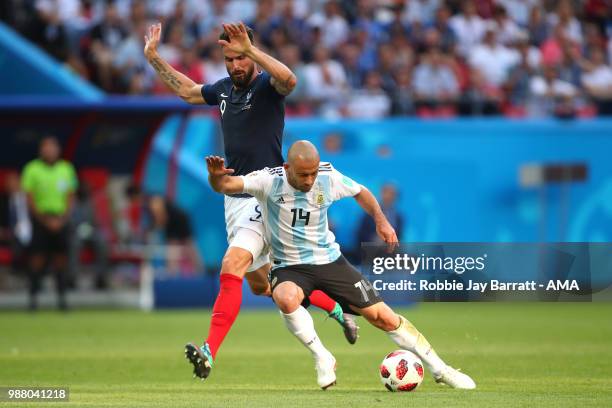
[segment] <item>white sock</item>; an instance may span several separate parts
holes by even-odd
[[[443,361],[437,354],[423,335],[407,320],[402,316],[400,316],[400,325],[397,329],[387,332],[392,341],[396,343],[401,348],[412,352],[418,356],[423,362],[431,373],[435,376],[440,375],[447,365]]]
[[[314,327],[314,323],[310,314],[304,307],[300,306],[297,310],[291,313],[287,314],[280,312],[286,326],[292,334],[294,334],[303,345],[310,350],[313,356],[316,360],[330,356],[330,352],[324,347],[317,334]]]

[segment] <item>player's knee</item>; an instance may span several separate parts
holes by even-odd
[[[294,286],[287,286],[285,287],[280,287],[274,290],[273,294],[273,298],[279,309],[284,313],[291,313],[297,309],[300,306],[301,302],[298,289]]]

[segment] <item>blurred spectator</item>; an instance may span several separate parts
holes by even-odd
[[[180,49],[184,46],[194,47],[197,41],[199,34],[199,29],[196,20],[195,15],[189,14],[187,0],[174,0],[174,7],[165,22],[164,38],[164,42],[173,42],[176,47]],[[172,39],[173,35],[177,35],[175,32],[175,27],[180,27],[181,31],[180,40],[181,42],[177,44],[177,38]]]
[[[306,33],[306,23],[304,19],[296,14],[295,5],[295,0],[286,0],[282,2],[280,12],[278,18],[277,26],[282,27],[286,32],[291,44],[299,44],[303,39],[303,37]]]
[[[110,0],[105,7],[103,19],[98,24],[94,26],[86,39],[85,38],[83,52],[92,72],[92,78],[94,82],[100,85],[105,89],[113,89],[113,71],[112,73],[113,60],[118,50],[120,45],[128,35],[128,29],[120,18],[116,4]]]
[[[550,26],[554,27],[558,26],[562,30],[564,37],[577,44],[582,43],[582,31],[581,26],[574,14],[572,3],[568,0],[560,0],[557,5],[556,12],[552,13],[548,16],[548,21]]]
[[[460,104],[460,113],[463,115],[496,115],[500,113],[500,105],[504,98],[501,87],[492,85],[483,75],[479,70],[470,70],[467,85]]]
[[[180,51],[180,57],[179,62],[174,66],[178,71],[183,73],[191,79],[197,83],[204,83],[205,79],[204,71],[204,67],[201,63],[197,56],[196,49],[189,47],[183,47]]]
[[[306,93],[310,100],[320,107],[320,111],[324,114],[328,114],[332,115],[336,114],[340,104],[345,101],[345,96],[348,90],[346,79],[346,75],[341,64],[337,61],[330,59],[328,50],[321,46],[315,48],[313,55],[313,61],[304,67],[304,77],[306,81]]]
[[[398,238],[401,241],[403,234],[404,221],[403,216],[397,211],[397,201],[399,193],[394,185],[390,183],[385,183],[381,189],[381,197],[380,204],[383,212],[395,230]],[[381,242],[376,232],[376,226],[371,217],[364,215],[361,219],[359,226],[357,237],[358,239],[357,248],[360,248],[362,242]]]
[[[443,62],[443,57],[439,49],[433,47],[423,58],[421,63],[414,69],[413,86],[417,107],[433,108],[453,106],[457,101],[459,94],[459,87],[454,73],[450,67]]]
[[[517,23],[509,17],[504,7],[500,5],[494,6],[493,17],[496,24],[496,29],[497,35],[499,42],[505,45],[509,45],[516,41],[521,34],[521,30]]]
[[[166,41],[160,45],[158,51],[161,57],[173,66],[177,66],[181,58],[181,53],[184,43],[184,30],[183,25],[175,24],[170,26],[166,32]]]
[[[37,309],[37,298],[43,273],[47,264],[52,268],[55,276],[59,308],[63,310],[67,309],[66,295],[66,274],[69,233],[68,221],[73,205],[74,195],[77,185],[77,180],[73,166],[68,162],[60,159],[60,145],[55,137],[47,136],[40,143],[39,158],[28,163],[25,167],[22,174],[22,186],[28,197],[28,204],[33,225],[33,235],[29,250],[30,262],[30,309]]]
[[[326,155],[333,155],[337,154],[342,153],[343,148],[343,144],[342,133],[333,132],[324,136],[323,141],[323,150]]]
[[[432,23],[437,10],[442,4],[442,0],[404,0],[404,10],[405,8],[404,16],[405,20],[411,23],[416,22],[420,23],[424,25],[428,25]]]
[[[568,40],[561,26],[557,24],[553,29],[550,36],[547,37],[545,41],[541,44],[540,49],[542,57],[542,64],[547,65],[556,65],[560,63],[563,57],[564,48],[573,46]]]
[[[166,248],[166,271],[172,275],[181,274],[192,275],[202,269],[203,263],[194,242],[190,219],[186,212],[181,209],[169,199],[157,195],[149,196],[143,194],[138,186],[131,184],[126,191],[130,207],[139,209],[139,220],[135,220],[137,224],[131,226],[136,228],[133,232],[137,241],[139,236],[144,236],[145,243],[153,245],[162,243]],[[161,242],[157,239],[161,235]]]
[[[109,266],[108,258],[109,252],[108,246],[104,237],[103,237],[97,221],[95,211],[91,199],[90,187],[86,184],[79,184],[70,218],[71,232],[69,242],[69,275],[71,280],[76,282],[80,268],[80,260],[83,248],[87,248],[91,250],[93,254],[94,269],[95,273],[94,286],[97,289],[107,289],[107,274]]]
[[[530,43],[528,33],[522,30],[517,37],[513,45],[516,50],[521,57],[524,57],[531,68],[535,69],[541,66],[541,54],[539,48]]]
[[[378,56],[377,71],[380,76],[382,88],[388,93],[395,87],[394,71],[398,69],[403,69],[402,62],[398,60],[393,48],[390,44],[380,44],[378,51]]]
[[[580,50],[576,47],[570,46],[572,44],[566,43],[562,50],[562,54],[560,62],[558,66],[559,78],[577,87],[580,87],[580,78],[584,63],[584,60],[580,53]]]
[[[582,46],[583,51],[584,49],[584,54],[588,54],[589,51],[593,49],[603,48],[604,50],[607,45],[605,36],[601,34],[603,33],[598,26],[592,23],[587,23],[584,27],[584,40]]]
[[[205,61],[203,65],[204,69],[204,75],[206,82],[210,83],[214,83],[223,78],[228,76],[227,69],[225,65],[222,49],[216,45],[209,48],[208,53],[209,51],[208,57]]]
[[[146,27],[144,22],[139,22],[132,34],[121,43],[114,60],[114,67],[119,73],[122,87],[130,94],[137,94],[148,93],[152,88],[154,80],[154,75],[143,53]]]
[[[288,108],[296,109],[296,113],[301,113],[309,111],[305,106],[303,106],[306,101],[306,90],[307,86],[304,71],[304,65],[301,61],[300,54],[300,50],[298,46],[294,44],[288,44],[281,48],[279,55],[281,61],[290,68],[297,78],[297,84],[291,93],[285,97]]]
[[[215,38],[219,35],[216,32],[219,28],[220,23],[225,22],[233,21],[234,19],[230,12],[229,4],[227,0],[211,0],[209,10],[199,19],[198,30],[201,35]]]
[[[0,243],[7,245],[11,250],[13,271],[17,273],[21,272],[27,269],[25,257],[27,249],[31,241],[32,235],[32,226],[28,210],[27,197],[25,193],[21,188],[19,176],[17,172],[11,172],[6,175],[4,188],[6,189],[0,196]]]
[[[382,78],[379,72],[375,71],[371,71],[366,74],[363,88],[355,91],[350,95],[347,107],[347,113],[349,117],[368,119],[379,119],[388,116],[391,110],[391,100],[382,87]]]
[[[520,54],[520,61],[510,70],[507,81],[505,85],[508,95],[508,100],[513,108],[520,109],[520,107],[525,105],[528,99],[530,90],[530,81],[532,77],[536,72],[537,68],[537,64],[533,64],[530,57],[530,48],[528,42],[524,42],[518,45],[518,49]]]
[[[278,22],[278,18],[276,15],[274,0],[261,0],[257,2],[257,10],[254,19],[248,22],[248,24],[258,35],[262,43],[267,46],[271,46],[271,41],[272,33]]]
[[[411,29],[410,23],[404,18],[404,4],[396,4],[391,7],[390,14],[385,18],[379,18],[386,34],[387,39],[396,36],[400,36],[409,37]]]
[[[462,13],[452,16],[449,23],[457,38],[458,44],[458,51],[464,56],[468,55],[471,49],[475,46],[480,43],[485,33],[486,26],[485,22],[476,12],[476,7],[473,0],[464,0],[462,4]]]
[[[539,6],[539,0],[497,0],[497,3],[502,6],[503,6],[510,18],[520,26],[527,26],[529,21],[530,16],[533,8]]]
[[[35,5],[36,15],[33,24],[32,34],[34,41],[38,43],[52,56],[61,61],[67,61],[69,53],[67,28],[64,21],[77,14],[75,8],[78,4],[77,0],[68,1],[50,0],[36,0]]]
[[[612,67],[605,60],[605,55],[602,49],[597,48],[591,51],[591,57],[588,61],[588,68],[582,75],[581,79],[587,93],[595,102],[600,114],[605,115],[612,115]]]
[[[310,26],[318,28],[321,32],[322,45],[327,48],[334,48],[346,40],[349,34],[349,27],[345,17],[343,15],[338,1],[334,0],[328,0],[325,4],[322,12],[316,12],[306,21]]]
[[[397,70],[395,74],[395,81],[396,85],[391,92],[391,100],[392,104],[391,109],[391,114],[396,116],[400,115],[404,116],[414,114],[415,110],[412,90],[411,75],[412,73],[408,68]]]
[[[450,25],[450,19],[451,17],[450,10],[447,6],[443,5],[436,10],[435,17],[432,28],[436,30],[439,37],[439,41],[438,45],[445,53],[449,53],[453,52],[457,41],[457,39],[454,31]]]
[[[348,86],[352,88],[359,88],[362,86],[365,73],[360,64],[360,49],[356,44],[348,43],[339,50],[340,61],[345,69],[345,73]]]
[[[549,33],[548,25],[544,18],[542,9],[538,6],[534,6],[531,10],[527,27],[529,32],[529,37],[534,45],[540,47],[547,38]]]
[[[491,22],[487,25],[483,42],[472,49],[469,54],[469,62],[471,67],[475,70],[479,71],[485,81],[487,81],[488,85],[494,87],[500,87],[505,81],[511,68],[519,62],[520,57],[519,53],[515,50],[498,43],[496,33],[496,24]]]
[[[374,19],[374,2],[371,0],[357,0],[356,16],[352,27],[354,30],[358,30],[366,34],[369,41],[379,43],[385,39],[385,27]]]
[[[549,65],[544,67],[543,71],[543,75],[532,77],[530,84],[530,99],[528,103],[528,111],[531,116],[549,116],[554,115],[562,117],[570,117],[575,115],[577,90],[571,83],[561,80],[559,76],[557,67]]]
[[[139,25],[143,25],[146,26],[148,18],[147,0],[131,0],[130,4],[129,21],[130,30],[138,29]]]

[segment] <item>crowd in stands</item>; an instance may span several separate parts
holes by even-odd
[[[396,115],[442,116],[502,114],[513,117],[554,115],[562,117],[612,115],[612,0],[189,0],[7,0],[0,13],[13,27],[94,84],[111,93],[138,94],[165,94],[169,92],[158,80],[143,55],[143,40],[148,25],[158,21],[163,22],[163,43],[159,51],[162,57],[197,82],[210,83],[226,76],[223,54],[217,42],[222,22],[243,21],[256,31],[256,43],[292,68],[298,77],[298,86],[287,99],[289,113],[374,118]]]

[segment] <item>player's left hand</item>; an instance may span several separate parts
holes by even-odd
[[[377,223],[376,228],[377,233],[380,238],[387,244],[389,252],[391,252],[396,249],[399,244],[398,239],[396,233],[394,229],[388,221],[384,220],[385,221]]]
[[[206,157],[207,168],[210,175],[214,177],[220,177],[225,175],[229,175],[234,173],[234,169],[229,169],[225,167],[225,162],[224,158],[217,156],[212,155]]]
[[[241,22],[238,24],[224,24],[222,25],[225,31],[228,35],[230,40],[229,42],[224,40],[218,40],[218,43],[232,51],[242,54],[248,53],[251,49],[252,45],[248,36],[246,26]]]

